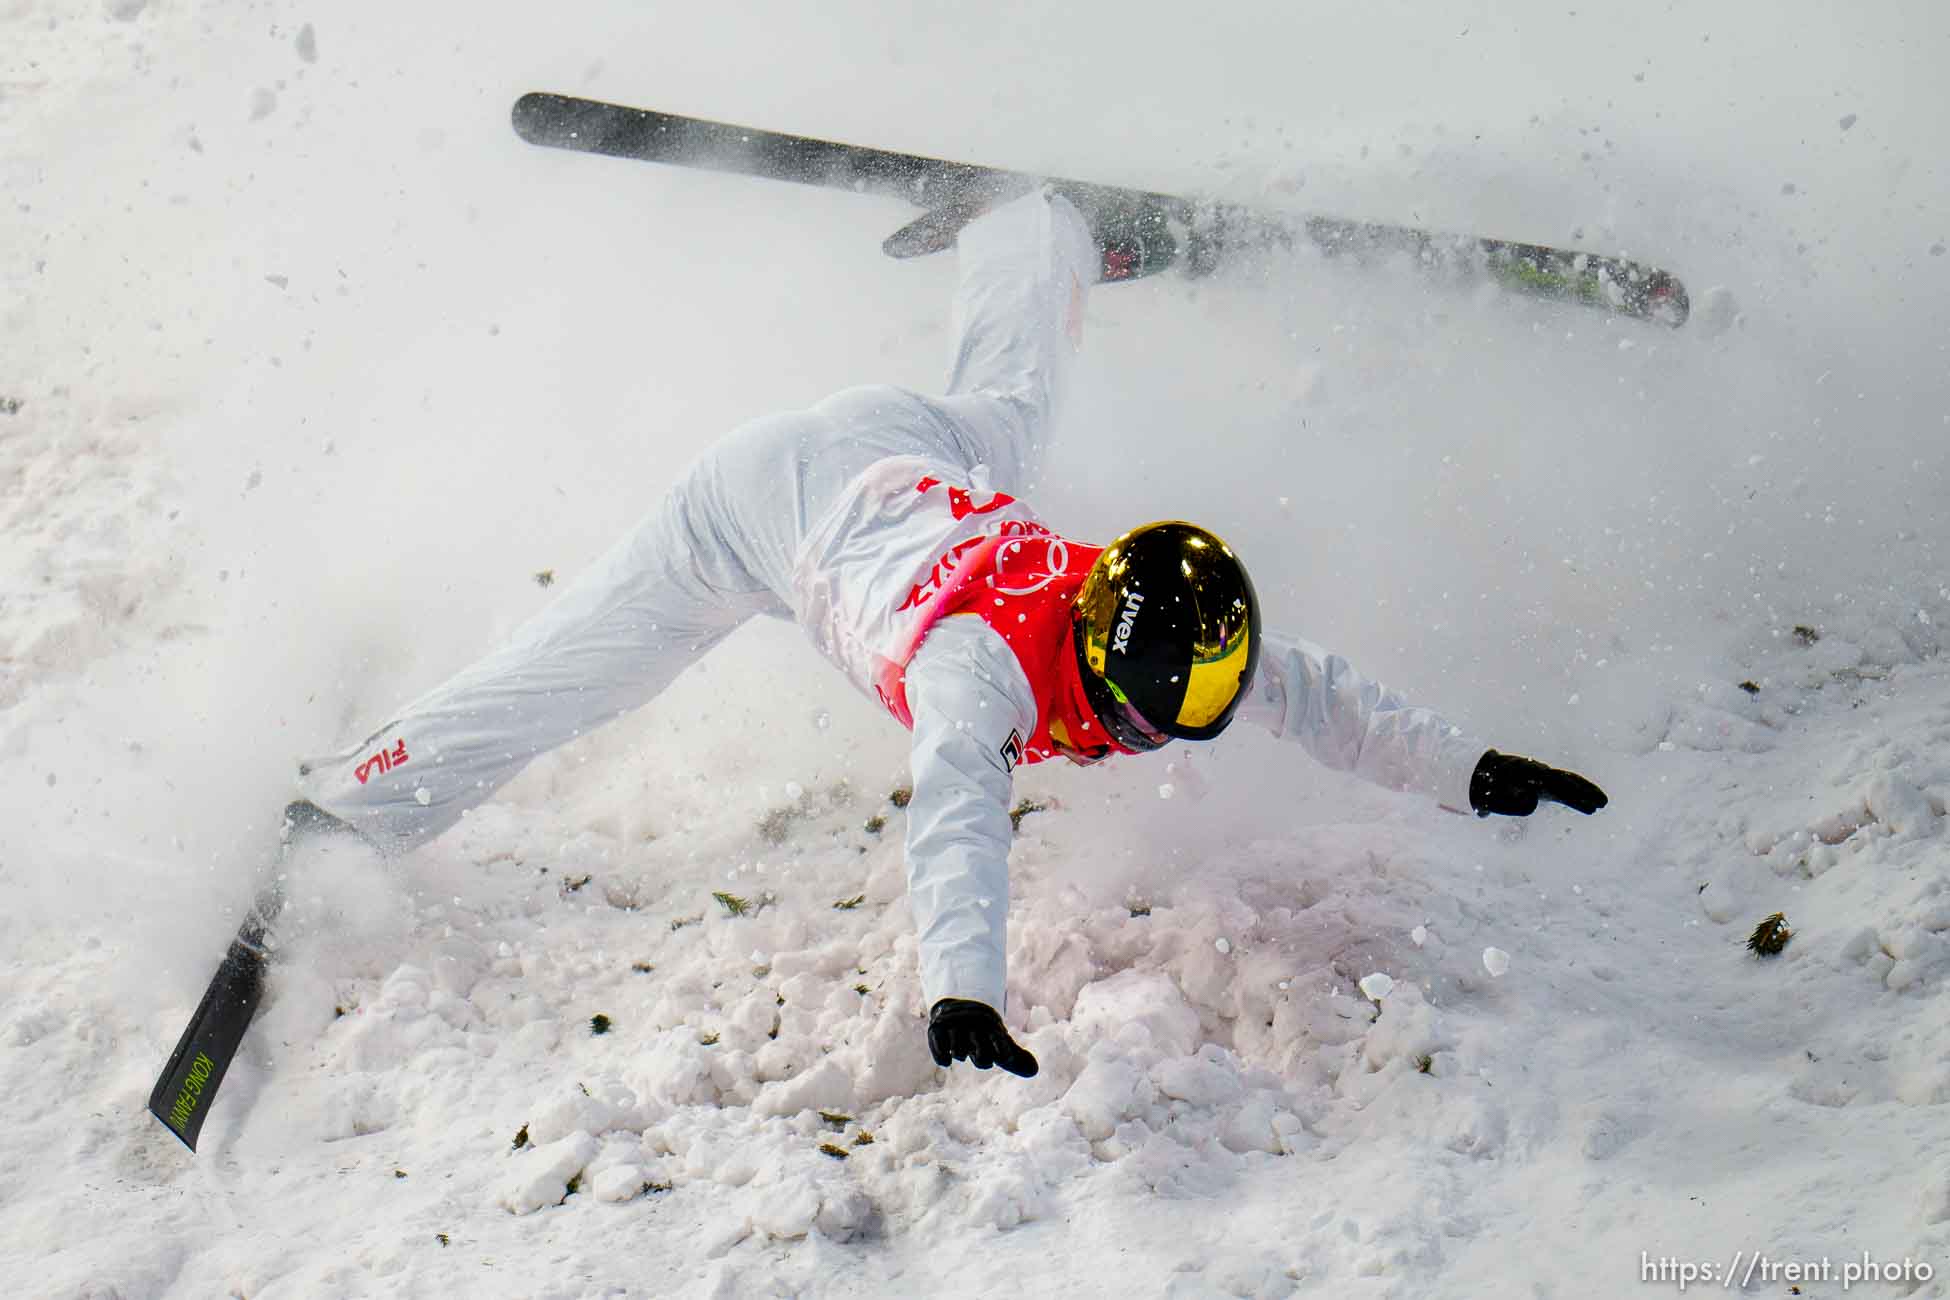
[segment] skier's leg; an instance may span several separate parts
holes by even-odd
[[[780,612],[776,600],[720,542],[688,476],[643,523],[496,651],[407,706],[398,716],[357,748],[301,764],[301,792],[306,799],[348,823],[386,850],[407,850],[447,829],[537,756],[644,704],[754,612]]]
[[[960,282],[955,301],[957,356],[947,398],[933,398],[881,384],[836,393],[809,409],[757,419],[731,433],[703,455],[692,473],[714,517],[725,522],[750,571],[780,593],[789,593],[800,541],[869,466],[892,457],[918,457],[968,469],[986,465],[986,475],[971,475],[967,485],[1020,490],[1035,470],[1065,373],[1075,350],[1073,326],[1080,322],[1083,295],[1097,275],[1096,249],[1081,217],[1067,200],[1036,193],[1024,196],[972,221],[959,235]]]
[[[996,487],[1018,489],[1028,486],[1038,469],[1080,338],[1085,296],[1100,272],[1100,256],[1083,218],[1067,199],[1039,192],[1012,201],[972,221],[958,236],[960,279],[954,303],[955,355],[946,398],[938,404],[959,428]]]

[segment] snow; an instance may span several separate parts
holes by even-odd
[[[1653,1294],[1641,1257],[1918,1260],[1935,1274],[1864,1294],[1950,1295],[1950,655],[1945,655],[1950,305],[1941,6],[1726,5],[1664,14],[1523,4],[1438,11],[1239,5],[1159,30],[1106,3],[1040,11],[1033,39],[976,11],[903,16],[853,0],[796,13],[587,4],[542,32],[520,10],[450,3],[332,12],[271,0],[247,21],[201,0],[22,1],[0,12],[0,179],[0,898],[0,1061],[12,1088],[0,1244],[12,1293],[51,1297],[995,1295],[1410,1296]],[[903,738],[785,626],[748,627],[651,706],[540,761],[449,835],[399,863],[324,844],[290,861],[278,975],[192,1158],[142,1108],[248,897],[301,755],[335,748],[511,630],[632,522],[704,439],[749,417],[865,381],[939,387],[950,265],[882,258],[897,204],[529,149],[505,125],[515,95],[546,87],[870,143],[1310,209],[1629,252],[1687,276],[1697,319],[1677,333],[1302,255],[1097,293],[1074,403],[1035,503],[1062,530],[1106,538],[1141,515],[1210,519],[1246,558],[1276,618],[1508,749],[1575,766],[1613,797],[1602,815],[1480,821],[1347,781],[1262,736],[1085,771],[1027,770],[1012,874],[1009,1024],[1042,1065],[1035,1079],[935,1068],[927,1052],[900,859]],[[1744,944],[1777,911],[1794,935],[1773,958]]]

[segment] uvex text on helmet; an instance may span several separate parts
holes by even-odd
[[[1086,696],[1110,733],[1128,749],[1155,749],[1171,738],[1210,739],[1225,729],[1253,680],[1261,636],[1259,606],[1248,575],[1228,546],[1212,533],[1184,521],[1163,521],[1142,526],[1116,539],[1101,553],[1080,590],[1074,614],[1075,639]]]

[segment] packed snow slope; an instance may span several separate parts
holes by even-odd
[[[11,1083],[0,1184],[0,1271],[10,1295],[46,1297],[673,1296],[1623,1296],[1679,1287],[1660,1258],[1740,1268],[1746,1293],[1839,1296],[1844,1262],[1903,1271],[1849,1293],[1944,1296],[1950,1263],[1950,572],[1950,174],[1943,155],[1950,17],[1935,0],[1647,7],[1526,3],[1182,6],[527,6],[6,0],[0,40],[0,1069]],[[751,626],[648,709],[539,762],[448,837],[398,863],[319,846],[287,863],[292,904],[272,993],[192,1158],[143,1111],[148,1091],[267,861],[296,756],[351,742],[518,624],[644,510],[697,447],[739,421],[862,382],[940,385],[951,262],[888,262],[877,241],[910,214],[882,200],[528,149],[507,128],[509,104],[545,88],[920,152],[1310,210],[1627,253],[1675,269],[1714,310],[1679,332],[1297,256],[1098,291],[1064,441],[1033,501],[1060,531],[1096,539],[1155,516],[1205,520],[1247,557],[1275,623],[1317,640],[1500,746],[1579,768],[1610,790],[1608,811],[1492,825],[1348,782],[1261,735],[1093,771],[1027,771],[1013,885],[1010,1021],[1043,1064],[1036,1080],[935,1069],[926,1055],[900,854],[903,736],[785,625]],[[1743,940],[1776,911],[1795,936],[1764,961]]]

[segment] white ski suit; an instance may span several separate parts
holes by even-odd
[[[1007,498],[1035,476],[1079,334],[1084,296],[1100,262],[1082,218],[1066,200],[1031,193],[978,218],[960,233],[954,364],[945,398],[884,386],[848,389],[809,409],[753,420],[705,451],[640,524],[501,648],[412,703],[359,747],[301,764],[301,794],[387,848],[404,849],[440,833],[541,754],[644,704],[752,614],[791,617],[861,689],[886,701],[889,680],[902,680],[913,734],[907,840],[910,904],[920,936],[924,995],[1004,1005],[1012,735],[1033,736],[1038,718],[1032,687],[1010,646],[980,618],[921,619],[911,597],[978,538],[1013,529],[1048,534],[1025,505]],[[1239,711],[1333,767],[1466,810],[1470,775],[1484,748],[1428,710],[1413,707],[1308,642],[1267,633],[1252,694]]]

